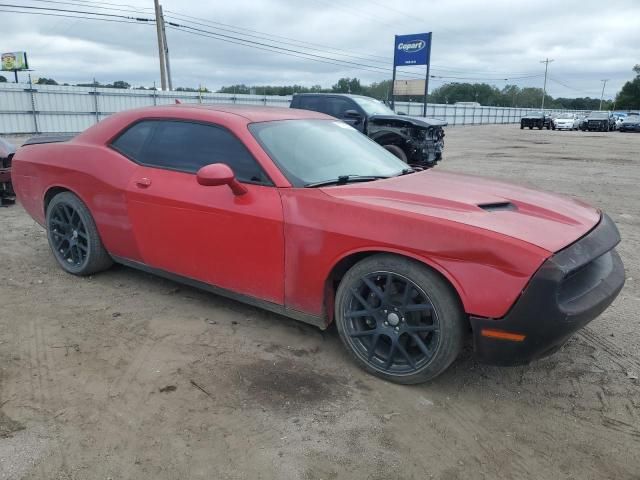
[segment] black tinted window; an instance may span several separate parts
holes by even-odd
[[[302,96],[298,98],[298,103],[297,108],[315,111],[323,113],[327,113],[327,106],[324,102],[323,97]]]
[[[344,113],[348,110],[357,110],[356,106],[350,101],[344,98],[336,97],[328,98],[327,101],[328,106],[326,110],[326,113],[337,118],[344,118]]]
[[[165,120],[142,121],[129,129],[113,143],[114,147],[134,160],[148,166],[171,169],[195,173],[203,166],[214,163],[225,163],[231,167],[240,181],[271,183],[268,179],[250,153],[236,137],[224,128],[198,123]],[[145,138],[137,148],[131,148],[129,144],[135,144],[134,139],[139,139],[146,130]]]
[[[144,145],[151,133],[154,122],[141,122],[134,125],[126,131],[119,137],[112,144],[116,149],[130,158],[137,160],[140,156]]]

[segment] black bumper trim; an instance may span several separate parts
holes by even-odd
[[[473,333],[475,355],[480,362],[498,365],[516,365],[525,364],[554,352],[563,345],[571,335],[601,314],[614,300],[624,285],[625,271],[619,255],[614,249],[621,239],[614,222],[604,213],[600,223],[585,236],[573,244],[557,253],[544,262],[507,315],[501,319],[493,319],[470,316]],[[521,343],[481,336],[481,329],[495,329],[527,335]]]

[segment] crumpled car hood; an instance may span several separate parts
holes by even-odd
[[[384,122],[391,121],[404,122],[408,125],[425,128],[435,126],[443,127],[448,125],[448,122],[438,119],[433,118],[417,117],[406,115],[374,115],[369,118],[369,123]]]
[[[432,218],[448,220],[496,232],[533,244],[550,252],[556,252],[569,245],[590,231],[600,221],[600,212],[585,203],[565,197],[492,180],[460,174],[429,170],[422,172],[371,182],[323,188],[323,192],[335,198],[414,217],[418,221]]]

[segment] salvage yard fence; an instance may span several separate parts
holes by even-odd
[[[241,104],[289,107],[292,96],[279,96],[145,90],[26,84],[0,83],[0,134],[76,133],[85,129],[112,114],[127,109],[149,106],[174,104],[176,99],[185,104]],[[537,109],[484,106],[462,105],[428,104],[426,116],[444,120],[453,125],[509,124],[518,123],[523,115]],[[396,111],[421,117],[423,107],[422,103],[396,102]],[[548,110],[552,112],[567,112],[567,110]]]

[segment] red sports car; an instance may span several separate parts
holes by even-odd
[[[114,261],[224,295],[325,328],[334,320],[343,343],[359,365],[382,378],[401,383],[423,382],[443,372],[459,354],[466,336],[471,334],[478,359],[495,364],[522,364],[553,352],[574,332],[605,310],[624,285],[624,268],[614,248],[621,239],[610,217],[578,201],[490,180],[433,170],[416,172],[390,153],[349,126],[323,114],[304,110],[231,106],[197,106],[177,105],[134,110],[116,114],[72,138],[36,138],[18,149],[13,161],[13,179],[18,199],[33,218],[47,229],[50,246],[59,265],[70,274],[87,275],[109,268]]]

